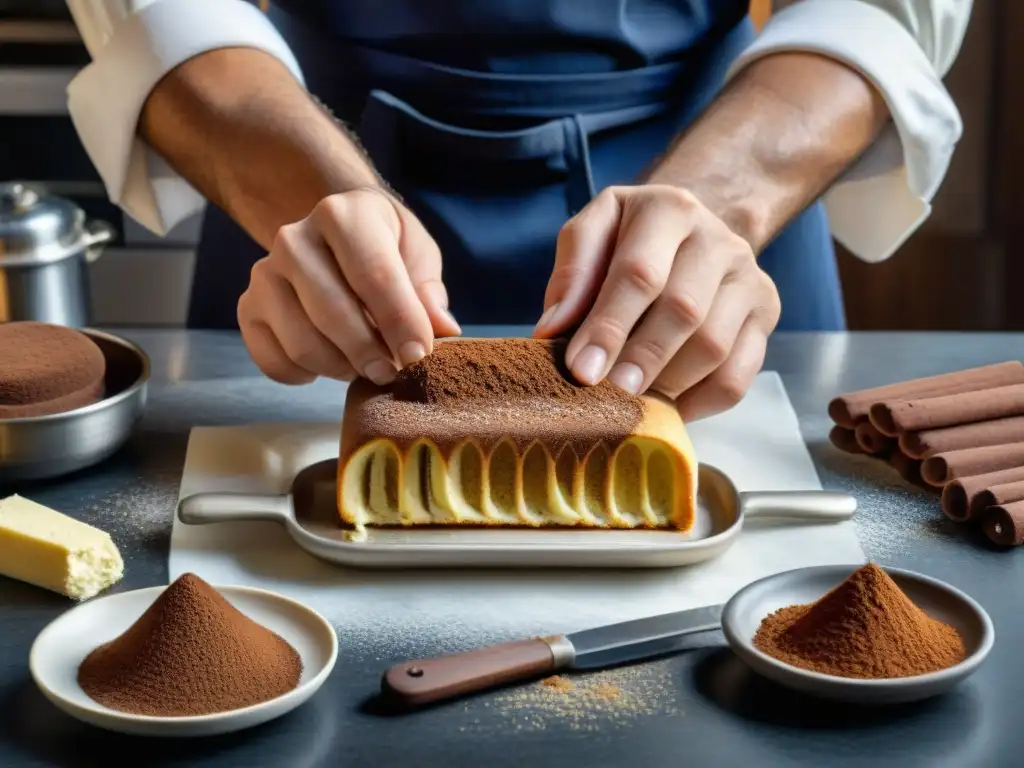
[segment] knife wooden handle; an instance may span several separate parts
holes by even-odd
[[[542,638],[505,643],[434,658],[401,663],[387,670],[382,679],[382,692],[392,701],[407,706],[420,706],[519,681],[531,679],[555,671],[557,664],[551,645]]]

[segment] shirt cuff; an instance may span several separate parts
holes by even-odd
[[[729,78],[759,58],[784,51],[807,51],[833,58],[855,69],[875,85],[887,103],[893,120],[873,144],[823,196],[834,238],[860,259],[874,263],[888,258],[929,217],[932,200],[946,174],[956,144],[962,133],[961,115],[921,45],[893,15],[863,0],[807,0],[785,8],[769,20],[758,39],[731,65]]]
[[[145,100],[161,78],[184,61],[207,51],[229,47],[245,47],[259,49],[278,59],[304,84],[300,67],[283,38],[259,9],[243,0],[157,0],[119,22],[109,40],[68,86],[68,110],[81,142],[106,187],[109,198],[142,225],[162,236],[180,221],[202,210],[205,199],[137,136],[137,126]]]

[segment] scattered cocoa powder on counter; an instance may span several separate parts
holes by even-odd
[[[755,635],[754,645],[762,651],[790,665],[829,675],[866,679],[909,677],[945,669],[963,661],[966,655],[963,640],[953,627],[930,617],[914,604],[885,571],[872,562],[856,571],[845,581],[813,604],[786,607],[771,614],[763,620]]]
[[[492,696],[471,698],[465,702],[464,722],[459,731],[484,735],[495,728],[529,732],[551,729],[605,733],[612,729],[633,727],[653,715],[684,718],[685,714],[680,708],[679,686],[671,669],[671,660],[666,659],[648,663],[590,672],[555,675],[527,685],[505,689]],[[501,718],[495,721],[473,717],[485,710],[501,713]]]
[[[558,675],[557,675],[542,679],[541,684],[559,692],[567,692],[573,690],[573,684],[569,679]]]
[[[298,687],[303,667],[298,653],[287,641],[244,615],[210,585],[193,574],[184,574],[169,586],[133,625],[118,637],[92,651],[79,666],[78,681],[85,693],[102,705],[127,713],[161,717],[192,716],[235,710],[278,697]]]
[[[618,686],[610,684],[601,684],[594,687],[592,690],[593,695],[603,699],[612,700],[616,699],[620,695],[621,690]]]

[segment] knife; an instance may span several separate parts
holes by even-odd
[[[662,655],[683,649],[682,639],[697,633],[719,629],[721,625],[722,604],[602,626],[569,634],[548,636],[505,643],[426,659],[404,662],[387,669],[381,681],[382,692],[388,700],[406,706],[417,707],[512,683],[535,679],[563,669],[597,669]]]

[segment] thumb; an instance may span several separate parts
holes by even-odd
[[[609,261],[614,250],[621,213],[621,202],[610,187],[597,196],[578,214],[565,224],[559,234],[556,247],[555,261],[545,294],[544,311],[534,330],[534,338],[549,338],[563,333],[577,325],[592,305],[605,278]]]
[[[402,257],[414,288],[430,319],[435,337],[457,336],[461,334],[461,328],[448,309],[448,294],[442,279],[442,260],[439,247],[416,217],[403,206],[397,206],[402,224],[402,232],[399,245]]]

